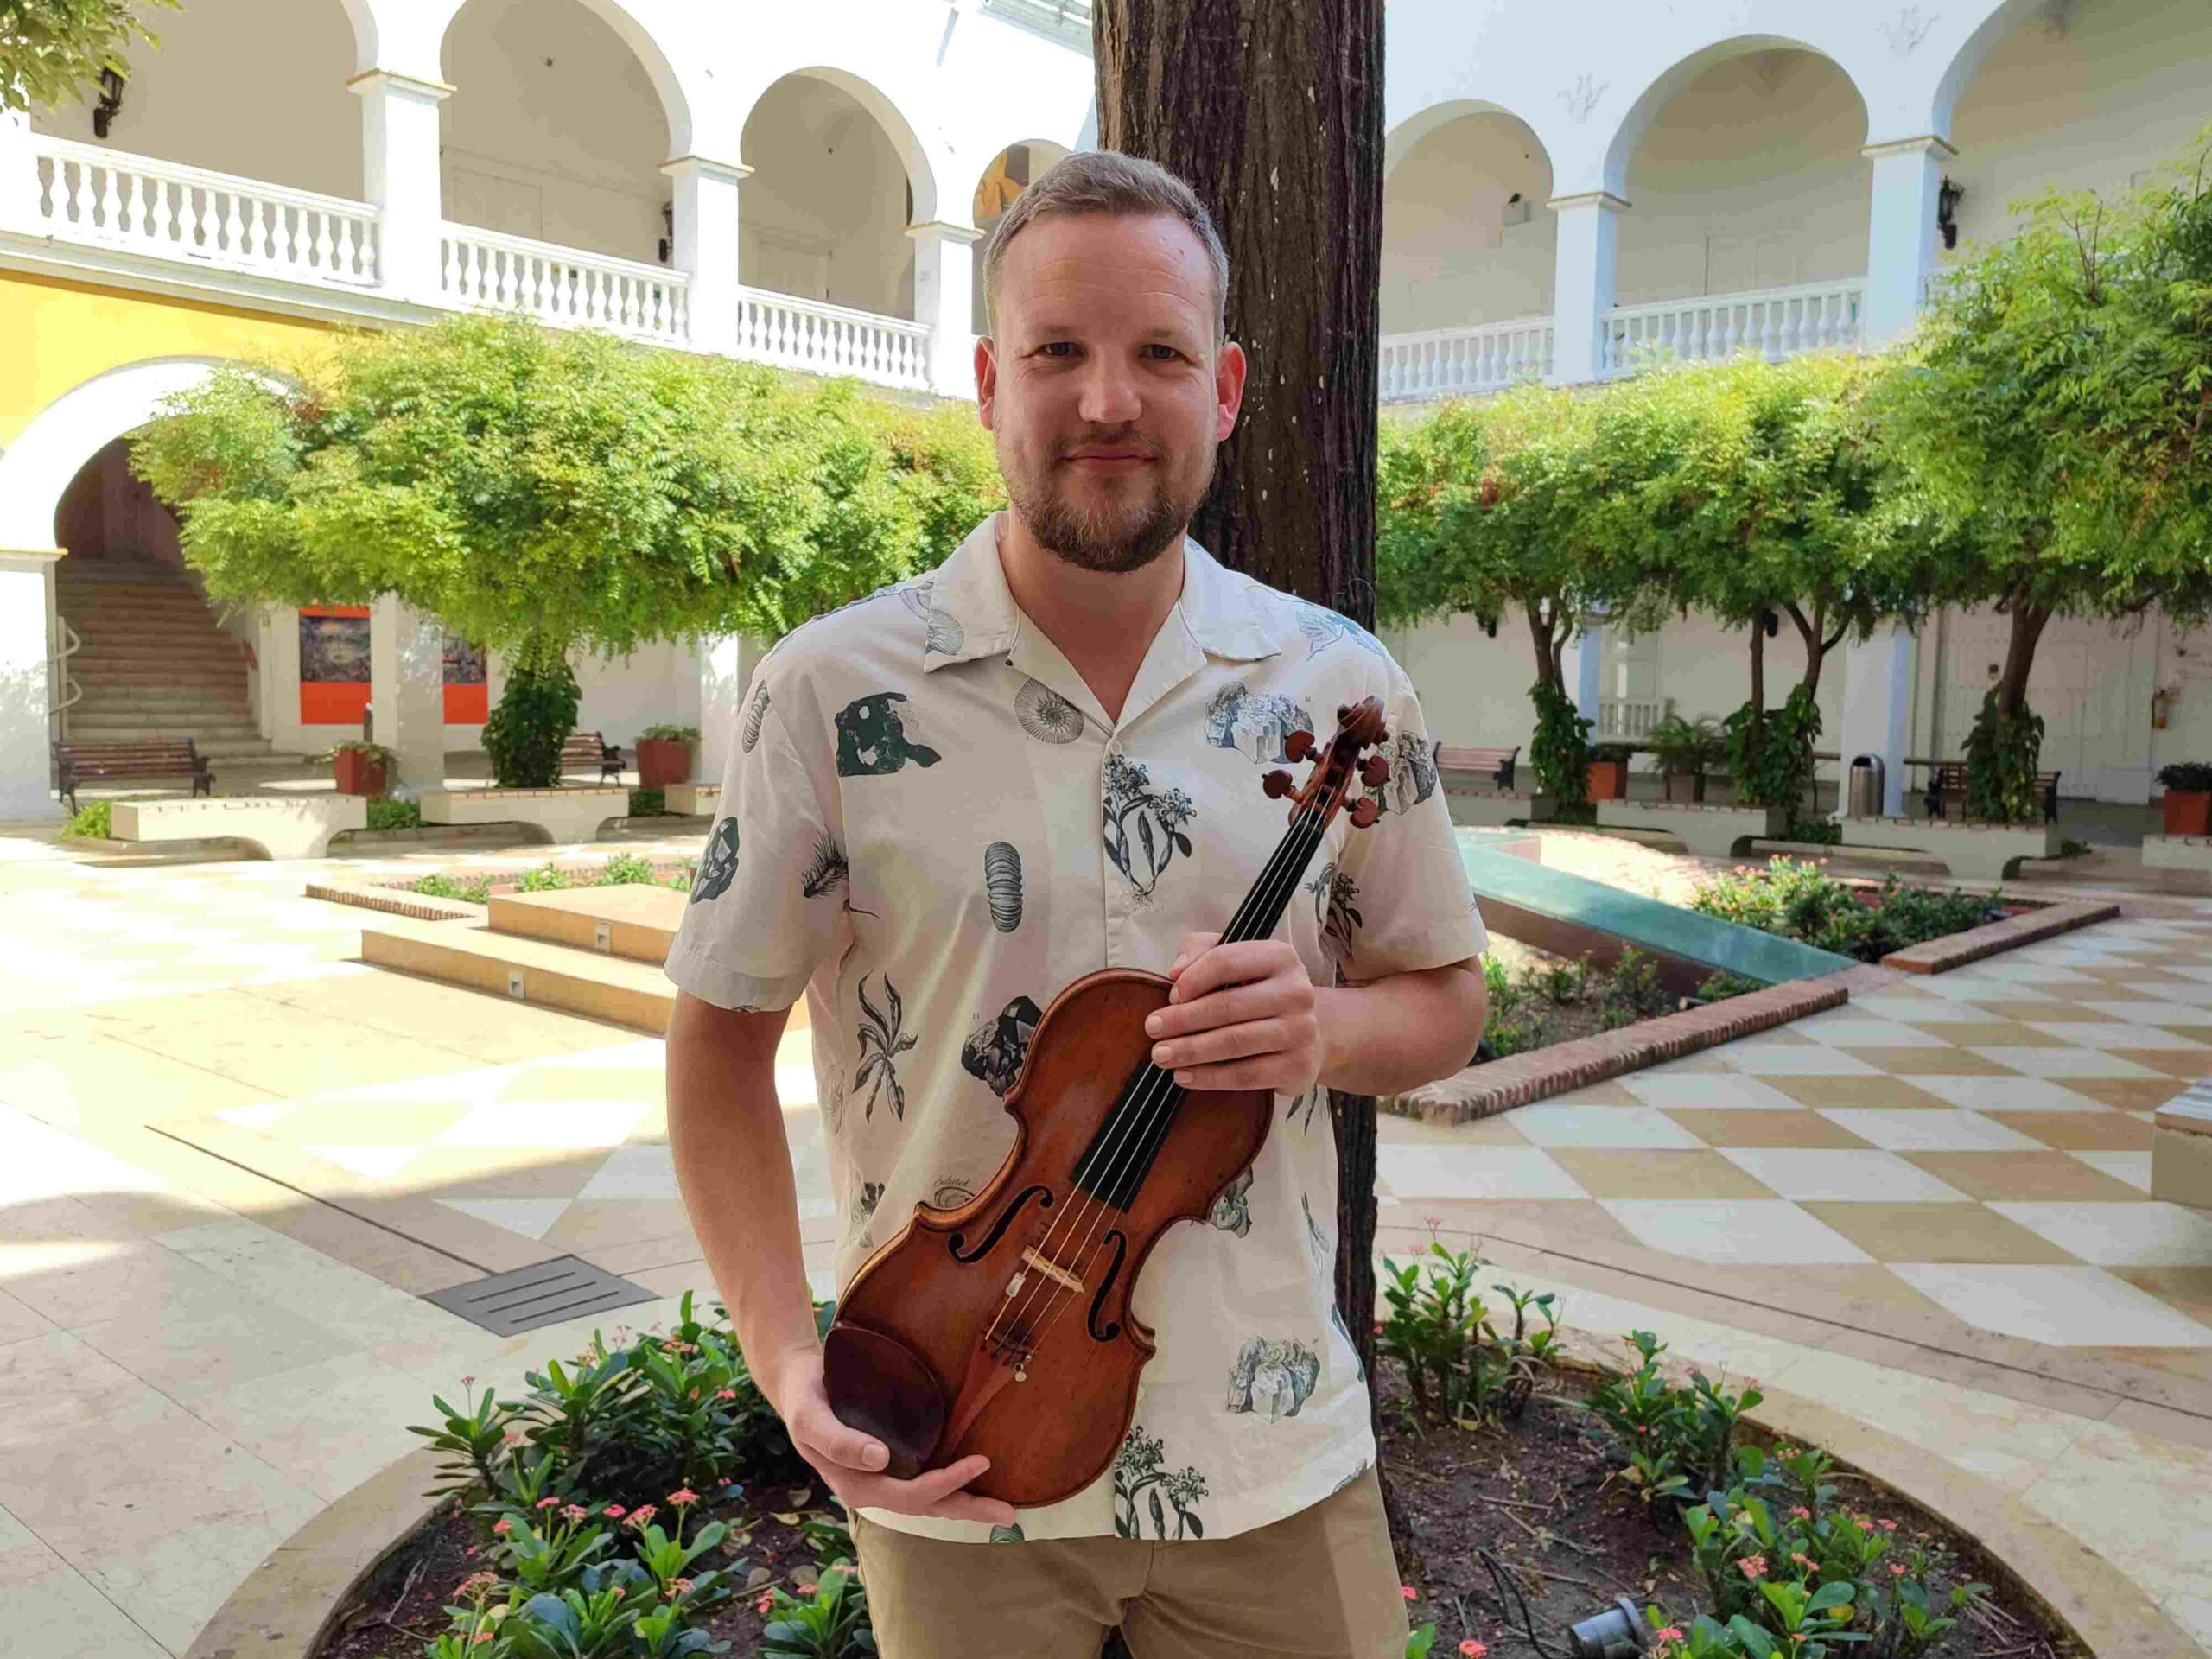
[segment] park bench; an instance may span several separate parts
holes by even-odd
[[[596,772],[601,779],[613,779],[619,780],[626,761],[620,747],[606,744],[599,732],[573,732],[563,743],[558,772],[563,776],[575,772]]]
[[[1939,762],[1931,768],[1930,779],[1924,797],[1927,817],[1932,820],[1948,818],[1949,804],[1955,798],[1961,804],[1960,818],[1963,821],[1966,767],[1963,762]],[[2056,789],[2060,772],[2053,772],[2037,774],[2036,785],[2045,823],[2055,823],[2056,817]]]
[[[194,741],[188,737],[107,741],[104,742],[56,741],[52,746],[58,772],[58,786],[73,814],[78,810],[76,793],[78,784],[120,779],[142,779],[169,777],[191,779],[193,797],[212,793],[213,775],[207,758],[198,754]]]
[[[1433,747],[1433,762],[1440,774],[1488,774],[1500,792],[1512,791],[1519,745],[1509,749],[1446,746],[1440,739]]]

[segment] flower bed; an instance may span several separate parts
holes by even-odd
[[[537,869],[519,872],[439,873],[378,884],[431,897],[483,904],[494,895],[605,886],[655,884],[679,889],[688,888],[696,878],[697,859],[656,860],[629,855],[617,855],[598,863],[563,865],[550,861]]]
[[[1582,1039],[1679,1010],[1684,1002],[1662,989],[1653,958],[1629,946],[1611,969],[1593,966],[1590,956],[1569,959],[1510,941],[1497,941],[1483,960],[1490,1004],[1479,1060],[1488,1060]],[[1759,982],[1737,975],[1715,972],[1700,983],[1694,1002],[1712,1002],[1760,988]]]
[[[1757,929],[1870,963],[1927,941],[2001,921],[2038,907],[1995,893],[1986,894],[1904,885],[1893,872],[1880,882],[1847,881],[1827,876],[1820,864],[1777,855],[1764,869],[1743,864],[1701,886],[1689,907],[1719,919]]]

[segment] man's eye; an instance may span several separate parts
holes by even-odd
[[[1055,340],[1047,342],[1039,347],[1039,354],[1058,357],[1071,356],[1077,349],[1074,342],[1066,340]]]
[[[1175,347],[1162,343],[1154,342],[1146,346],[1147,353],[1154,355],[1155,360],[1169,360],[1179,358],[1181,354]]]

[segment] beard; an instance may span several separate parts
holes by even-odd
[[[1194,478],[1179,481],[1156,463],[1151,486],[1141,496],[1096,509],[1077,505],[1062,486],[1061,456],[1056,453],[1043,468],[1033,471],[1001,448],[1001,465],[1012,505],[1036,543],[1067,563],[1089,570],[1120,574],[1144,568],[1180,539],[1213,477],[1217,452],[1210,446]],[[1164,458],[1157,448],[1146,446],[1157,462]],[[1068,448],[1100,441],[1089,437]]]

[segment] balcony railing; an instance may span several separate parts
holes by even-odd
[[[1094,0],[982,0],[983,9],[1052,35],[1085,51],[1090,48],[1093,33]]]
[[[1389,402],[1496,391],[1516,381],[1547,375],[1552,367],[1553,327],[1549,317],[1532,317],[1473,326],[1384,336],[1379,345],[1380,399]]]
[[[736,355],[740,358],[830,375],[851,375],[890,386],[927,389],[930,329],[927,325],[766,290],[741,288]]]
[[[374,287],[378,282],[378,210],[372,206],[39,135],[29,140],[36,172],[34,194],[37,227],[57,238],[251,273],[352,287]]]
[[[690,339],[689,277],[678,271],[447,222],[442,239],[441,291],[451,304],[519,309],[554,326],[591,326],[664,345],[683,345]]]
[[[1711,360],[1751,350],[1773,361],[1814,350],[1856,348],[1863,340],[1864,278],[1613,308],[1605,314],[1598,371],[1603,378],[1630,374],[1657,362]]]

